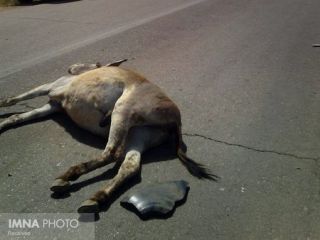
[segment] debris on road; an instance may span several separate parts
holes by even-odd
[[[186,200],[187,193],[189,189],[189,184],[183,180],[178,181],[172,181],[161,183],[151,185],[141,189],[137,190],[131,194],[122,199],[121,204],[130,210],[130,205],[133,206],[138,210],[137,214],[143,219],[158,216],[162,217],[171,215],[177,202],[182,202],[180,201]]]

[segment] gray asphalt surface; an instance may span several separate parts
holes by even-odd
[[[52,81],[64,74],[68,65],[77,62],[89,62],[115,60],[123,58],[130,58],[126,66],[137,70],[162,87],[177,103],[182,111],[184,138],[191,157],[207,166],[222,179],[218,182],[201,181],[192,177],[179,162],[170,155],[166,147],[159,148],[145,155],[146,162],[142,168],[142,182],[126,191],[131,192],[135,187],[168,180],[186,179],[191,187],[186,203],[178,207],[171,218],[142,221],[135,215],[120,206],[121,192],[108,209],[100,214],[100,219],[96,223],[96,239],[303,239],[320,239],[320,147],[319,112],[320,94],[320,49],[312,48],[312,44],[320,42],[319,15],[320,2],[315,0],[305,1],[301,0],[265,1],[261,0],[171,1],[105,1],[83,1],[57,4],[43,4],[0,11],[0,82],[1,96],[15,95],[39,84]],[[50,196],[49,186],[54,178],[72,164],[86,160],[91,156],[99,153],[104,146],[105,141],[78,129],[67,117],[57,116],[4,132],[0,137],[0,212],[74,212],[82,201],[86,199],[102,185],[104,180],[112,175],[110,170],[100,178],[84,181],[103,173],[101,169],[80,179],[83,183],[81,188],[64,199],[55,199]],[[47,99],[41,98],[27,102],[28,106],[23,105],[2,109],[0,115],[3,119],[10,113],[28,110],[30,106],[41,106]]]

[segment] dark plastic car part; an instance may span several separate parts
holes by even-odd
[[[189,189],[189,184],[183,180],[178,181],[172,181],[161,183],[151,185],[141,189],[135,191],[122,199],[121,204],[129,209],[130,205],[134,206],[137,212],[140,217],[149,216],[165,216],[173,212],[174,208],[178,202],[185,200]]]

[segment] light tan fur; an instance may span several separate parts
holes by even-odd
[[[145,150],[163,143],[173,132],[177,142],[177,154],[192,174],[202,178],[214,179],[215,176],[209,173],[201,166],[186,156],[182,146],[181,123],[180,111],[174,102],[158,87],[136,72],[118,67],[124,60],[102,66],[98,64],[76,64],[69,67],[68,71],[70,75],[65,76],[52,83],[43,85],[16,97],[6,99],[0,102],[0,107],[12,105],[20,101],[43,95],[48,95],[50,99],[49,103],[42,107],[19,115],[14,115],[0,123],[0,132],[18,123],[48,115],[58,111],[65,111],[77,125],[97,135],[108,137],[108,141],[105,149],[99,157],[71,167],[54,181],[51,190],[55,192],[62,192],[68,190],[70,183],[84,174],[115,161],[123,161],[118,173],[106,186],[81,205],[78,212],[99,211],[99,204],[104,203],[123,182],[139,172],[142,154]],[[105,123],[107,118],[111,118],[110,126]]]

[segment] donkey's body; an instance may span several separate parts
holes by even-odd
[[[61,103],[62,107],[71,118],[75,122],[81,127],[101,136],[106,136],[108,132],[105,127],[100,124],[103,119],[115,113],[119,113],[127,115],[126,124],[132,125],[162,125],[179,122],[180,114],[178,109],[172,101],[162,92],[160,88],[150,82],[140,75],[132,71],[116,67],[103,67],[89,71],[73,78],[66,84],[48,93],[51,100]],[[174,116],[168,111],[176,111]],[[162,119],[157,118],[162,115]]]
[[[120,184],[130,177],[138,173],[140,166],[141,154],[148,149],[164,142],[173,130],[177,140],[177,153],[179,157],[193,174],[199,177],[214,178],[200,165],[187,158],[182,148],[181,125],[180,112],[178,108],[161,89],[140,75],[130,70],[116,67],[124,61],[120,61],[102,67],[98,64],[80,64],[72,65],[69,69],[70,74],[59,79],[52,83],[46,84],[13,98],[10,98],[0,102],[0,106],[10,106],[20,101],[43,95],[48,95],[50,99],[49,103],[40,108],[24,113],[12,116],[0,123],[0,131],[18,123],[48,115],[60,111],[65,111],[77,125],[95,134],[106,137],[109,133],[108,141],[105,149],[100,156],[90,161],[73,166],[67,171],[56,179],[51,188],[55,193],[67,190],[69,186],[69,181],[75,180],[84,174],[115,161],[123,161],[118,173],[105,187],[91,198],[83,203],[78,211],[97,211],[100,203],[104,202]],[[111,125],[107,123],[111,117]]]

